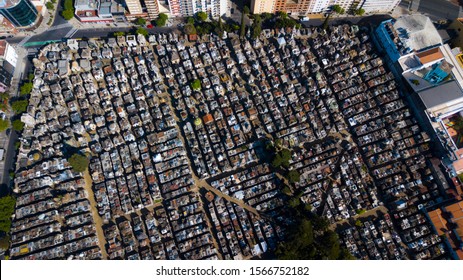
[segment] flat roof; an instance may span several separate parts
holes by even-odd
[[[463,93],[461,89],[456,81],[451,81],[446,83],[427,89],[418,93],[420,97],[427,109],[448,103],[460,98],[463,98]]]
[[[431,20],[427,16],[421,15],[408,15],[399,17],[393,25],[397,32],[399,36],[401,41],[408,47],[412,50],[418,51],[432,46],[440,45],[443,43],[440,35]]]

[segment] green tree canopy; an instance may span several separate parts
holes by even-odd
[[[196,34],[197,32],[197,31],[194,25],[192,24],[186,24],[184,28],[184,30],[185,34],[189,35]]]
[[[247,15],[251,14],[250,13],[250,10],[248,6],[245,5],[243,8],[243,13]]]
[[[66,9],[61,12],[61,16],[62,15],[64,19],[69,20],[73,18],[74,16],[74,10],[72,9]]]
[[[72,155],[68,160],[74,171],[78,172],[82,172],[86,170],[87,170],[89,164],[89,160],[86,156],[76,153]]]
[[[140,17],[136,19],[135,22],[137,25],[144,26],[146,23],[146,19]]]
[[[166,25],[168,18],[168,16],[166,14],[162,13],[161,12],[158,16],[158,17],[155,22],[155,25],[159,27],[164,27]]]
[[[113,36],[116,37],[121,36],[125,36],[125,32],[121,31],[115,31],[117,32],[113,32]]]
[[[74,8],[73,3],[73,1],[71,0],[64,0],[64,8],[65,10],[69,10]]]
[[[290,183],[295,183],[300,181],[300,173],[296,170],[292,170],[288,172],[287,178]]]
[[[148,36],[148,31],[144,28],[142,27],[140,27],[136,29],[135,33],[138,34],[144,35],[145,37]]]
[[[191,85],[192,89],[197,91],[201,89],[201,85],[200,80],[196,79],[193,81],[192,81],[190,85]]]
[[[278,168],[282,166],[286,168],[290,167],[289,166],[289,161],[291,158],[291,151],[290,151],[287,149],[283,149],[277,153],[274,158],[272,162],[272,166],[276,168]]]
[[[18,100],[13,102],[12,102],[11,106],[13,110],[16,114],[20,114],[26,112],[28,104],[28,100]]]
[[[31,82],[27,82],[23,84],[20,88],[20,95],[22,96],[30,94],[30,91],[31,93],[33,87],[33,83]]]
[[[7,130],[9,126],[9,122],[8,119],[1,119],[0,117],[0,132],[2,132],[6,130],[6,128]]]
[[[355,10],[355,14],[361,16],[363,16],[365,14],[365,10],[362,8]]]
[[[343,8],[339,5],[333,5],[332,8],[333,11],[339,14],[344,14],[345,12],[344,8]]]
[[[286,241],[279,243],[277,247],[276,254],[279,259],[290,260],[298,260],[317,259],[324,260],[353,259],[346,249],[341,247],[339,239],[335,232],[326,228],[321,228],[314,222],[317,217],[314,213],[310,218],[302,217],[289,231]]]
[[[20,132],[24,129],[24,125],[25,125],[20,119],[16,119],[12,122],[12,126],[14,130]]]
[[[13,196],[9,195],[0,198],[0,231],[6,233],[10,232],[11,224],[11,216],[14,212],[14,208],[16,200]]]
[[[46,8],[50,10],[54,9],[54,6],[52,2],[47,2],[46,4]]]
[[[187,17],[186,23],[189,24],[193,25],[195,22],[194,18],[190,16],[191,17]]]
[[[207,20],[208,16],[206,12],[204,12],[200,11],[202,12],[198,12],[197,11],[196,16],[198,20],[198,21],[203,22]]]

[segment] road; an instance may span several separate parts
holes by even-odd
[[[399,5],[403,7],[408,9],[409,8],[413,11],[425,14],[429,16],[431,20],[435,21],[444,19],[453,20],[456,18],[463,17],[462,8],[447,0],[403,0]]]

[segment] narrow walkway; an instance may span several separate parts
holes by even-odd
[[[102,259],[107,259],[107,253],[105,248],[106,242],[106,241],[103,230],[103,221],[98,212],[97,205],[92,187],[92,180],[88,170],[87,169],[84,173],[85,185],[85,189],[88,195],[87,199],[89,200],[91,206],[91,210],[94,221],[95,226],[98,239],[99,239],[99,245],[102,255]]]

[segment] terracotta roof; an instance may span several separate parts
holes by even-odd
[[[6,51],[7,43],[5,40],[0,40],[0,56],[3,56],[4,55]]]
[[[208,114],[203,117],[203,122],[206,124],[213,122],[214,120],[213,116],[210,114]]]
[[[425,51],[421,52],[416,54],[422,64],[424,64],[441,59],[444,57],[442,53],[438,47]]]

